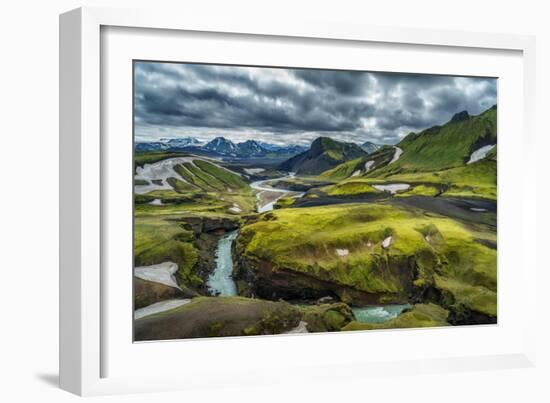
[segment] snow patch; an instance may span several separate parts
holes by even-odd
[[[160,199],[155,199],[148,204],[152,205],[159,206],[163,205],[162,200]]]
[[[336,254],[341,257],[348,256],[349,254],[349,250],[347,249],[336,249]]]
[[[370,169],[371,169],[375,162],[374,160],[370,160],[365,163],[365,171],[366,173],[370,171]]]
[[[135,267],[134,270],[134,275],[139,278],[144,280],[156,282],[162,284],[179,289],[181,289],[177,283],[174,276],[178,269],[177,264],[172,262],[165,262],[158,264],[149,266]]]
[[[286,332],[283,333],[286,334],[294,334],[305,333],[309,333],[309,331],[307,329],[307,322],[303,321],[300,321],[297,327],[294,328]]]
[[[189,184],[186,180],[179,175],[174,169],[175,166],[187,163],[193,163],[194,160],[202,160],[210,163],[235,175],[242,176],[241,174],[230,170],[220,165],[214,164],[213,161],[205,158],[201,158],[194,156],[187,157],[182,157],[170,158],[150,164],[146,164],[142,167],[137,167],[136,170],[135,180],[144,180],[150,183],[146,185],[134,185],[136,195],[137,194],[144,194],[156,190],[169,190],[173,188],[168,184],[167,179],[171,177],[177,178],[177,179]],[[159,185],[152,182],[153,180],[161,183]]]
[[[142,308],[137,309],[134,313],[134,319],[139,319],[147,316],[166,311],[173,309],[191,302],[191,299],[174,299],[172,300],[167,300],[158,302]]]
[[[361,174],[361,170],[357,170],[350,176],[353,177],[357,176]]]
[[[403,152],[404,151],[400,148],[396,146],[393,146],[393,147],[395,150],[395,152],[392,159],[389,163],[388,165],[393,163],[399,159]]]
[[[392,242],[392,236],[388,236],[390,237],[385,238],[382,243],[382,247],[385,249],[389,248]]]
[[[484,208],[477,208],[473,207],[469,209],[472,211],[477,212],[487,212],[488,210]]]
[[[242,210],[235,202],[232,207],[229,208],[229,211],[236,213],[238,213],[242,212]]]
[[[374,185],[372,186],[378,190],[391,193],[392,195],[397,193],[397,192],[406,190],[410,188],[410,184],[389,184],[385,185]]]
[[[244,170],[247,174],[252,175],[260,173],[265,171],[265,169],[263,168],[245,168]]]
[[[497,145],[495,144],[493,145],[487,145],[480,148],[474,151],[471,155],[469,160],[466,164],[470,164],[478,161],[485,158],[490,151]]]

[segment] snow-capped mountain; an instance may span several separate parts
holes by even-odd
[[[308,146],[294,145],[293,144],[284,146],[273,144],[262,142],[257,142],[261,147],[269,151],[276,152],[280,154],[297,154],[302,152],[308,149]]]
[[[169,144],[162,142],[158,141],[160,142],[136,142],[135,145],[135,152],[139,152],[164,151],[170,149],[171,146]]]
[[[294,145],[283,146],[259,142],[255,140],[248,140],[237,144],[223,137],[217,137],[205,144],[192,137],[184,137],[180,138],[164,138],[154,142],[136,142],[135,149],[138,152],[167,151],[182,151],[197,152],[235,158],[284,158],[301,153],[307,149],[306,147]]]
[[[262,156],[266,154],[269,150],[263,147],[257,142],[254,140],[248,140],[237,144],[238,152],[240,155],[249,156]]]
[[[211,141],[204,146],[203,148],[207,150],[215,152],[220,154],[231,155],[237,155],[238,149],[236,145],[231,141],[223,137],[216,137]]]
[[[179,147],[199,146],[203,145],[203,143],[197,139],[193,137],[182,137],[180,138],[175,138],[167,139],[165,142],[171,147],[176,147],[181,148]]]

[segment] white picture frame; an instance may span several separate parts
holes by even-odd
[[[430,47],[437,49],[469,49],[481,54],[492,51],[510,51],[519,54],[522,71],[518,87],[523,89],[520,102],[522,119],[515,122],[522,132],[520,152],[524,167],[533,167],[534,143],[535,43],[533,37],[514,35],[359,26],[304,20],[301,25],[283,24],[270,20],[257,21],[235,18],[220,20],[198,18],[194,16],[146,10],[115,10],[99,8],[81,8],[61,15],[60,23],[60,383],[62,388],[80,395],[146,392],[189,388],[253,384],[268,382],[295,382],[296,375],[319,381],[325,378],[329,368],[338,369],[339,376],[366,376],[383,373],[391,374],[521,367],[533,366],[535,361],[535,323],[528,318],[511,326],[518,343],[485,354],[481,350],[469,355],[447,353],[374,361],[359,354],[346,361],[318,362],[312,359],[306,375],[301,367],[292,362],[287,365],[274,361],[261,372],[246,363],[236,363],[230,379],[224,379],[224,367],[210,373],[208,381],[202,379],[209,369],[201,367],[195,374],[182,374],[171,369],[160,377],[149,374],[124,373],[124,367],[114,375],[105,368],[106,357],[113,353],[106,347],[113,345],[104,329],[109,311],[102,269],[106,262],[103,229],[106,220],[113,219],[104,215],[108,152],[104,148],[111,143],[102,140],[101,133],[108,129],[102,120],[102,46],[102,30],[107,27],[164,30],[225,35],[254,36],[255,40],[279,38],[301,41],[317,40],[332,41],[332,46],[349,43],[376,43],[380,46],[403,45]],[[535,313],[536,253],[527,254],[529,240],[525,234],[536,233],[535,200],[537,195],[531,190],[516,196],[515,205],[521,208],[518,226],[522,241],[514,258],[522,258],[522,306]],[[319,337],[308,336],[248,338],[247,342],[256,353],[269,350],[274,355],[283,348],[282,343],[291,343],[307,356],[307,345],[336,342],[333,334]],[[359,332],[347,336],[346,344],[358,346],[367,337],[397,337],[425,338],[444,329],[391,331],[372,336]],[[245,349],[242,341],[206,341],[189,341],[197,349],[217,346],[220,354],[231,343],[231,350]],[[521,178],[523,188],[535,189],[536,175]],[[185,349],[183,344],[165,343],[164,350]],[[500,337],[502,329],[483,331]],[[499,210],[499,223],[508,218]],[[503,158],[499,147],[499,173]],[[306,337],[315,337],[315,343],[311,343]],[[466,330],[470,337],[476,337],[470,330]]]

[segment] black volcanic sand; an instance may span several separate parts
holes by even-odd
[[[409,206],[422,209],[429,212],[432,212],[452,218],[467,222],[485,224],[495,228],[497,224],[496,219],[497,205],[496,201],[471,198],[445,197],[411,196],[409,197],[403,197],[393,198],[389,201],[392,203]],[[471,208],[478,209],[485,209],[485,212],[476,211],[472,211]]]
[[[383,200],[388,199],[388,195],[384,193],[378,193],[374,194],[369,194],[356,197],[341,197],[335,196],[319,195],[315,198],[310,198],[304,197],[296,199],[296,200],[292,207],[311,207],[340,204],[359,203],[377,202]]]
[[[496,201],[472,198],[450,197],[413,196],[403,197],[389,197],[387,193],[381,193],[379,194],[370,194],[357,197],[339,197],[319,195],[317,198],[300,198],[295,201],[293,208],[322,206],[340,204],[377,202],[384,201],[395,204],[409,206],[455,219],[474,224],[483,224],[491,227],[496,228],[496,219],[497,205]],[[473,209],[483,209],[488,210],[483,212],[470,210]]]

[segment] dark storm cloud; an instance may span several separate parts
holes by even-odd
[[[329,135],[340,140],[360,142],[369,140],[381,143],[396,143],[404,134],[448,121],[454,113],[464,110],[477,114],[496,103],[496,80],[491,79],[420,75],[295,69],[279,69],[187,64],[140,62],[135,64],[135,132],[138,140],[152,140],[164,137],[191,135],[206,140],[221,134],[237,142],[251,138],[278,143],[306,143],[320,135]]]

